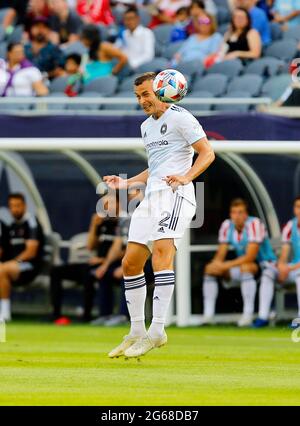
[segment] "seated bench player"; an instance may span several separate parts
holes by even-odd
[[[7,321],[11,320],[11,311],[10,304],[11,286],[19,284],[23,285],[32,281],[40,271],[44,241],[43,231],[37,219],[27,211],[26,201],[24,195],[20,193],[11,193],[8,198],[8,207],[12,216],[12,222],[8,225],[1,224],[1,252],[0,275],[0,319]]]
[[[257,285],[255,277],[259,273],[259,268],[277,260],[273,251],[264,225],[259,218],[249,216],[248,211],[248,206],[245,200],[239,198],[233,200],[230,205],[230,219],[225,220],[222,224],[219,233],[219,247],[212,261],[206,265],[203,284],[204,310],[203,324],[213,323],[214,319],[216,302],[218,294],[218,278],[229,279],[240,282],[243,302],[243,313],[238,322],[238,327],[251,326],[253,319],[255,299]],[[237,257],[232,260],[226,260],[229,246],[233,247]]]
[[[284,226],[282,233],[282,251],[277,265],[271,265],[265,269],[262,275],[260,292],[259,297],[259,314],[257,319],[254,323],[254,326],[258,328],[266,326],[269,324],[270,309],[274,294],[275,281],[277,280],[283,284],[287,282],[295,283],[296,285],[298,306],[298,315],[300,318],[300,197],[297,197],[294,201],[294,217]],[[290,263],[289,261],[290,253],[293,255]]]

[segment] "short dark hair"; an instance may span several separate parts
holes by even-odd
[[[230,204],[230,209],[236,207],[240,206],[244,206],[248,213],[248,207],[249,209],[248,202],[242,198],[236,198],[232,200]]]
[[[175,15],[177,16],[182,13],[186,13],[189,14],[189,12],[190,8],[188,7],[181,7],[176,11]]]
[[[298,195],[298,196],[294,198],[294,200],[293,204],[294,204],[298,201],[300,201],[300,195]]]
[[[142,84],[146,81],[149,81],[154,80],[157,74],[154,72],[147,72],[137,77],[134,81],[134,85],[137,86],[141,85]]]
[[[124,13],[124,15],[129,13],[133,13],[137,16],[140,16],[137,7],[133,6],[129,6]]]
[[[14,48],[14,47],[22,45],[20,46],[23,46],[21,42],[12,42],[8,44],[7,48],[7,52],[11,52]]]
[[[23,201],[24,204],[26,204],[26,200],[24,194],[17,192],[13,193],[10,193],[8,196],[8,202],[12,199],[18,199],[22,201]]]
[[[81,63],[82,58],[80,54],[75,53],[71,53],[73,54],[69,54],[66,58],[65,61],[72,60],[79,66]]]
[[[191,6],[195,5],[199,7],[200,8],[205,10],[205,5],[204,1],[200,0],[192,0],[191,5]]]

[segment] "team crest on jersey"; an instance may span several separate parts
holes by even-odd
[[[167,131],[167,125],[165,122],[161,127],[160,132],[163,136]]]

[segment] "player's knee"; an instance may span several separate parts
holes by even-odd
[[[211,264],[209,263],[210,264],[206,264],[204,270],[204,274],[211,275],[212,273],[211,274],[212,267],[211,269]]]
[[[125,256],[122,261],[122,267],[124,276],[127,276],[136,275],[140,273],[138,270],[136,263],[131,257],[127,256]]]
[[[154,271],[160,270],[163,269],[172,269],[173,265],[173,256],[170,254],[165,252],[162,248],[158,247],[153,251],[152,256],[152,266]]]

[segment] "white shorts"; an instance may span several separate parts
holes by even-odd
[[[239,266],[238,266],[231,268],[229,271],[230,278],[231,280],[236,282],[240,282],[242,278],[242,275],[241,270]],[[267,269],[272,271],[276,271],[276,267],[275,262],[269,261],[264,261],[259,264],[261,270]]]
[[[297,270],[290,271],[287,278],[284,283],[295,283],[297,278],[300,276],[300,269],[295,269]],[[278,276],[278,270],[276,266],[271,267],[273,268],[267,268],[266,272],[271,279],[276,280]],[[289,265],[291,265],[290,263]]]
[[[189,226],[196,211],[196,203],[183,197],[180,191],[173,192],[172,187],[168,188],[151,192],[147,194],[141,203],[133,213],[129,229],[128,242],[136,242],[148,246],[151,251],[152,242],[161,239],[174,239],[174,244],[177,249],[180,241],[183,236],[185,231]]]

